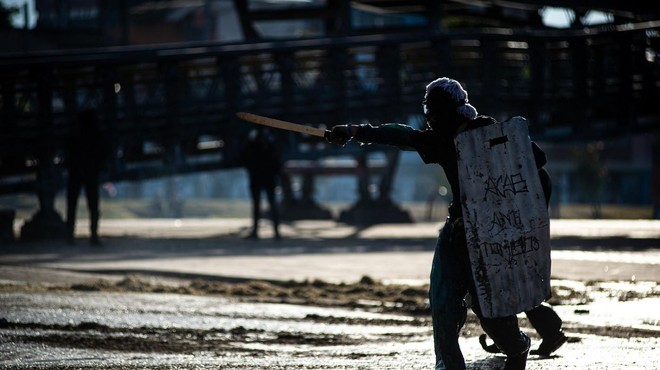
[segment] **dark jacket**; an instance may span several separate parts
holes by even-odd
[[[80,121],[77,122],[75,131],[71,135],[68,147],[67,160],[67,166],[69,171],[69,175],[78,178],[96,178],[105,168],[105,143],[103,135],[96,121],[95,117],[91,118],[86,115],[81,115]]]
[[[281,170],[281,160],[279,151],[272,139],[264,134],[260,134],[249,140],[244,152],[244,163],[249,175],[251,186],[268,187],[275,187]]]
[[[442,167],[449,182],[453,196],[452,202],[449,208],[449,216],[454,219],[461,216],[462,212],[459,200],[460,193],[458,167],[454,137],[449,135],[442,135],[430,129],[418,130],[406,125],[398,124],[386,124],[376,127],[367,124],[360,126],[355,135],[356,140],[366,143],[376,143],[396,146],[404,150],[416,150],[425,164],[438,164]],[[486,116],[479,116],[468,123],[467,130],[496,123],[494,118]],[[547,163],[545,154],[536,143],[532,142],[532,147],[537,168],[540,169]],[[549,177],[545,180],[541,177],[544,190],[549,189],[548,183],[543,185],[543,181],[549,181]],[[546,193],[546,199],[550,194]]]

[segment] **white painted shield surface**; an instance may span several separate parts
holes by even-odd
[[[472,273],[476,283],[478,299],[485,317],[493,318],[516,314],[535,307],[550,296],[550,266],[549,219],[544,196],[534,159],[526,119],[516,116],[510,120],[460,133],[455,140],[457,150],[462,209]]]

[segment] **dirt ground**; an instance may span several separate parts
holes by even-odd
[[[120,368],[183,369],[212,368],[219,363],[198,362],[178,364],[162,356],[202,356],[206,353],[214,353],[211,358],[238,356],[277,357],[273,351],[282,346],[302,348],[357,348],[375,344],[370,336],[324,330],[328,326],[381,328],[386,327],[415,327],[416,333],[392,331],[387,334],[387,342],[406,343],[421,341],[429,343],[431,325],[426,286],[384,284],[366,276],[354,284],[334,284],[319,280],[296,282],[274,282],[258,281],[230,282],[197,280],[189,281],[170,281],[166,284],[157,283],[150,277],[134,275],[116,279],[100,279],[68,285],[38,284],[0,284],[0,293],[4,295],[3,311],[17,310],[9,301],[18,301],[13,294],[26,294],[38,300],[40,296],[94,295],[109,296],[118,295],[130,297],[136,294],[167,296],[211,297],[233,305],[273,304],[290,307],[318,307],[377,314],[371,317],[343,315],[307,314],[292,321],[320,328],[304,333],[294,330],[272,330],[265,324],[255,327],[238,326],[201,328],[164,325],[117,325],[74,319],[51,322],[0,317],[0,337],[4,343],[16,343],[14,350],[4,350],[0,356],[0,367],[7,369],[116,369]],[[570,307],[576,315],[589,315],[589,304],[607,299],[618,302],[637,302],[660,297],[660,285],[644,283],[632,283],[614,289],[605,282],[589,282],[583,285],[571,282],[553,281],[554,299],[550,302],[557,307]],[[647,341],[653,346],[658,344],[658,322],[652,323],[646,328],[639,325],[599,325],[570,320],[563,326],[570,339],[566,346],[578,346],[586,338],[600,337],[625,341]],[[127,362],[113,363],[73,361],[56,350],[51,359],[54,363],[43,362],[55,348],[92,352],[94,357],[101,353],[128,354],[141,353],[160,358],[160,362],[145,362],[131,365]],[[329,364],[321,366],[307,362],[296,364],[290,361],[281,366],[270,362],[268,369],[328,369],[351,368]],[[471,340],[474,347],[478,335],[482,333],[477,318],[471,313],[462,332],[462,340]],[[500,366],[503,358],[491,357],[489,362],[485,359],[468,362],[470,369],[488,369]],[[233,361],[220,361],[221,368],[236,369],[257,369],[263,365],[238,364]],[[21,363],[16,358],[33,359],[35,354],[24,349],[36,346],[44,351],[37,356],[42,362],[28,361]],[[521,326],[538,344],[538,337],[522,316]],[[348,355],[363,358],[375,355],[357,350]],[[430,361],[430,352],[415,359],[421,362]],[[374,369],[368,365],[360,365],[354,368]],[[330,354],[330,359],[343,358],[338,354]],[[132,309],[122,308],[128,316]],[[409,368],[427,368],[420,364]],[[421,340],[419,330],[427,335]],[[251,347],[252,343],[260,343],[258,348]]]
[[[210,236],[199,232],[210,227],[196,222],[198,228],[177,231],[151,222],[140,238],[128,235],[106,240],[106,246],[94,251],[86,244],[69,247],[61,245],[15,245],[1,250],[0,275],[0,369],[399,369],[433,369],[433,344],[426,284],[402,279],[387,280],[369,275],[342,282],[320,278],[304,279],[265,279],[225,276],[219,266],[217,276],[189,273],[224,259],[251,257],[254,272],[264,271],[266,265],[304,254],[307,262],[332,255],[339,261],[363,267],[392,245],[392,237],[405,232],[420,235],[420,230],[388,228],[386,238],[372,236],[384,233],[371,230],[347,239],[337,227],[311,231],[305,237],[277,243],[270,241],[248,242],[238,237],[242,226],[233,227],[232,233]],[[609,270],[628,266],[632,272],[643,266],[646,276],[659,276],[652,235],[631,243],[647,254],[636,255],[628,249],[596,248],[592,239],[584,241],[591,249],[588,261],[568,260],[585,249],[569,245],[561,246],[567,254],[557,265],[570,265],[576,269],[598,264],[598,273],[589,278],[569,279],[558,276],[552,280],[553,297],[550,302],[562,317],[569,342],[550,358],[530,356],[527,369],[656,369],[660,367],[660,284],[657,280],[618,279],[626,274],[609,275]],[[501,369],[505,357],[484,352],[477,341],[482,331],[476,317],[470,312],[460,340],[469,370]],[[425,237],[409,240],[395,248],[399,264],[404,264],[419,252],[427,264],[429,248],[415,246],[428,241]],[[522,314],[519,323],[537,347],[539,338]],[[174,265],[188,257],[188,273],[166,274]],[[313,270],[315,266],[300,266],[300,270]],[[305,234],[305,227],[297,229],[296,234]],[[285,277],[282,269],[272,271]],[[655,225],[646,231],[657,232]],[[123,224],[116,229],[128,230]]]

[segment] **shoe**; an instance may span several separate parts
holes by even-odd
[[[545,357],[549,357],[552,353],[559,349],[568,339],[561,329],[557,334],[551,338],[546,338],[542,340],[542,342],[537,349],[530,352],[532,354],[541,356]]]
[[[479,336],[479,341],[482,347],[486,352],[491,353],[501,353],[500,349],[494,344],[488,345],[487,342],[488,337],[485,333]]]
[[[524,370],[526,367],[526,362],[529,352],[531,341],[529,338],[526,338],[527,342],[527,349],[521,354],[513,356],[507,355],[505,363],[503,370]]]

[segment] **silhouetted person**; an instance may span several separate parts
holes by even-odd
[[[472,297],[477,298],[476,283],[471,270],[463,221],[460,197],[461,191],[459,181],[458,158],[454,138],[459,132],[495,124],[495,119],[488,116],[479,116],[475,107],[468,103],[468,95],[458,81],[448,78],[439,78],[427,85],[423,103],[426,126],[420,130],[404,124],[384,124],[375,127],[368,124],[355,125],[351,124],[333,126],[326,138],[329,142],[343,146],[353,138],[364,144],[374,143],[392,145],[404,150],[415,150],[426,164],[439,164],[447,177],[454,197],[448,211],[449,215],[437,241],[431,269],[429,298],[433,328],[436,370],[466,370],[466,365],[459,343],[459,333],[466,321],[467,313],[464,297],[469,292]],[[506,355],[504,370],[525,370],[531,341],[519,328],[517,316],[513,314],[500,317],[489,318],[484,315],[478,299],[474,299],[472,308],[485,332],[494,340],[498,349]],[[532,144],[534,152],[543,153],[536,144]],[[537,169],[546,163],[537,161]]]
[[[100,174],[104,167],[104,139],[98,124],[98,118],[95,110],[85,110],[78,114],[70,140],[67,159],[68,169],[67,202],[67,239],[69,243],[74,243],[75,223],[78,199],[82,188],[84,188],[90,220],[90,241],[92,245],[101,245],[98,233],[98,225],[100,216],[99,205],[99,196]]]
[[[272,137],[264,130],[256,130],[250,134],[244,155],[245,165],[248,171],[249,177],[249,184],[252,202],[252,209],[253,227],[249,237],[251,238],[258,239],[258,227],[261,216],[261,192],[265,192],[268,200],[275,238],[280,239],[279,228],[279,218],[278,209],[275,197],[275,189],[280,176],[281,166],[281,160],[279,152]]]

